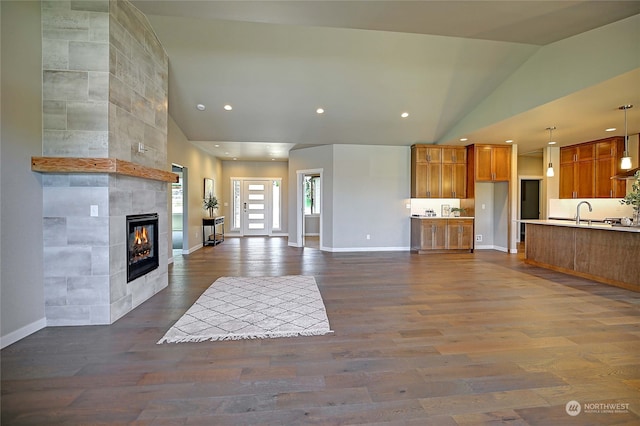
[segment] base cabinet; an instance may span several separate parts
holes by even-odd
[[[447,249],[473,250],[473,219],[447,219]]]
[[[421,254],[440,252],[449,252],[457,250],[473,251],[473,234],[474,220],[470,218],[449,218],[433,219],[411,218],[411,249]]]

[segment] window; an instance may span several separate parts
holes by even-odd
[[[241,227],[241,181],[233,179],[232,182],[232,190],[233,198],[232,205],[233,213],[231,227],[232,230],[239,230]]]
[[[304,208],[305,215],[313,215],[320,214],[321,205],[320,204],[321,194],[321,190],[320,175],[309,175],[304,177],[304,189],[305,193]]]
[[[272,230],[281,230],[281,179],[272,180]]]

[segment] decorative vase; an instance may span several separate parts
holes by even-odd
[[[640,210],[634,208],[633,213],[633,222],[632,226],[639,227],[640,227]]]
[[[208,209],[209,213],[209,217],[214,217],[214,209],[212,208],[210,208]]]

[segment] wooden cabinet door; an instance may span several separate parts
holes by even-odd
[[[595,175],[594,162],[592,161],[580,161],[576,163],[577,173],[573,175],[576,176],[577,185],[576,190],[577,194],[577,198],[593,198],[595,190]]]
[[[419,163],[436,162],[438,163],[441,162],[441,154],[442,148],[438,147],[426,145],[414,145],[415,154],[415,162]]]
[[[560,173],[559,196],[560,198],[569,199],[576,197],[575,187],[574,170],[574,163],[572,162],[560,164]]]
[[[466,198],[467,190],[466,192],[467,182],[467,168],[466,164],[442,164],[442,198]]]
[[[466,147],[442,147],[442,163],[447,164],[467,164],[467,151]]]
[[[446,241],[447,219],[440,219],[428,220],[422,219],[422,229],[421,242],[422,250],[441,250],[446,248]]]
[[[411,198],[427,198],[428,174],[428,163],[412,163],[411,190]]]
[[[577,161],[593,161],[595,158],[595,153],[596,143],[585,143],[583,144],[577,145]]]
[[[624,137],[613,137],[608,139],[598,141],[595,145],[595,198],[623,198],[626,194],[626,183],[624,180],[610,179],[621,171],[620,164],[624,149]]]
[[[493,181],[492,156],[492,148],[489,146],[477,146],[475,154],[476,158],[476,162],[475,166],[476,172],[476,181]]]
[[[510,155],[511,151],[510,147],[503,147],[499,146],[492,149],[493,153],[492,160],[494,177],[493,178],[494,181],[509,181],[510,175]]]
[[[574,146],[570,146],[568,147],[564,147],[560,148],[560,163],[563,164],[572,163],[576,161],[577,161],[577,150]]]
[[[415,163],[427,163],[427,159],[426,146],[416,145],[412,147],[412,162]]]
[[[447,234],[448,249],[473,249],[473,220],[469,219],[448,219]]]
[[[596,143],[585,143],[583,144],[560,148],[560,158],[561,162],[560,173],[560,198],[594,198],[596,193],[595,180],[595,171]]]
[[[509,181],[510,177],[510,158],[511,148],[504,146],[482,145],[477,145],[475,154],[476,158],[476,181]]]
[[[426,198],[441,198],[442,196],[441,182],[442,172],[442,165],[439,163],[427,163],[427,189]]]
[[[615,180],[610,179],[615,173],[616,169],[615,164],[615,159],[609,158],[600,158],[595,161],[595,198],[609,198],[613,197],[613,183]]]

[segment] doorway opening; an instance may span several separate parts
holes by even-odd
[[[321,249],[322,245],[322,213],[323,207],[322,194],[323,184],[322,169],[316,169],[312,170],[307,170],[297,171],[298,198],[297,203],[297,246],[310,248]]]
[[[282,178],[271,178],[267,179],[255,178],[231,178],[233,199],[232,204],[232,216],[230,226],[230,231],[239,232],[241,236],[270,236],[275,232],[282,231]]]
[[[172,183],[171,191],[172,197],[172,215],[171,219],[172,247],[173,255],[188,254],[188,219],[187,186],[187,172],[186,168],[176,164],[172,164],[172,172],[178,174],[178,182]]]
[[[520,185],[520,219],[540,219],[540,179],[522,179]],[[525,224],[520,223],[520,242],[525,242]]]

